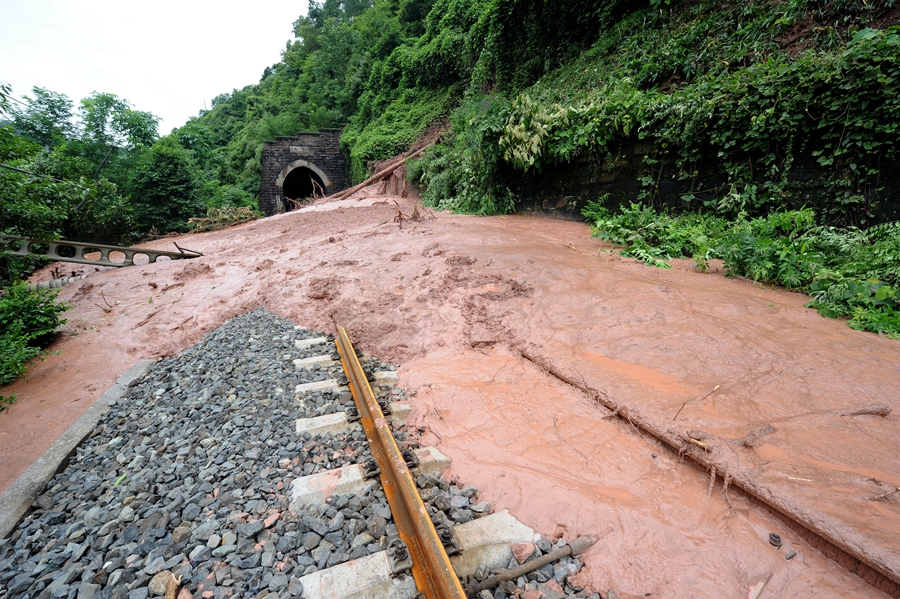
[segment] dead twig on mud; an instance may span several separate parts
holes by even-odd
[[[580,253],[580,251],[574,244],[570,243],[567,243],[563,245],[568,249],[575,251],[576,253]]]
[[[114,306],[109,304],[108,300],[105,297],[104,293],[101,290],[101,297],[106,305],[105,307],[95,303],[93,304],[100,308],[106,313],[107,313],[111,312]]]
[[[896,487],[880,495],[868,498],[871,501],[876,501],[886,499],[892,495],[900,491],[900,487]]]
[[[693,402],[699,402],[704,400],[714,392],[720,388],[720,385],[716,385],[714,388],[695,399],[691,400],[685,401],[673,417],[673,421],[675,421],[683,409],[688,403]]]
[[[580,456],[587,461],[588,458],[583,454],[574,446],[563,438],[558,428],[557,423],[557,419],[555,416],[553,419],[553,425],[557,436],[559,440],[563,443],[568,446]]]
[[[140,327],[144,325],[145,324],[157,314],[161,311],[163,310],[161,308],[152,312],[143,320],[134,326],[135,329]]]

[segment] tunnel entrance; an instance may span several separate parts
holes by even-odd
[[[325,184],[322,180],[315,172],[308,168],[303,167],[299,167],[294,169],[286,176],[282,185],[284,197],[288,198],[301,202],[306,199],[317,195],[321,196],[325,195]],[[296,207],[290,202],[286,202],[285,209],[290,210]]]
[[[340,146],[340,130],[323,129],[316,133],[302,133],[289,137],[276,137],[274,141],[266,141],[263,150],[260,178],[259,208],[267,217],[295,209],[298,202],[318,194],[329,195],[346,188],[345,177],[345,158]]]

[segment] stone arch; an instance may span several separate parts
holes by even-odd
[[[331,181],[325,173],[318,167],[314,164],[306,160],[299,159],[290,163],[281,170],[276,178],[275,186],[281,189],[286,178],[290,173],[292,171],[298,168],[304,168],[308,169],[317,175],[326,188],[332,185]]]

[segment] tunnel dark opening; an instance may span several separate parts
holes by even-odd
[[[298,167],[290,172],[284,180],[283,185],[283,191],[285,198],[289,198],[300,202],[315,195],[324,195],[324,185],[320,177],[313,171],[304,167]],[[295,207],[290,202],[286,202],[286,208],[291,209]]]

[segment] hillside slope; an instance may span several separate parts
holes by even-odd
[[[301,130],[347,124],[342,140],[356,181],[363,178],[370,163],[402,152],[433,123],[448,119],[454,135],[415,171],[430,205],[482,213],[508,212],[523,194],[546,170],[579,161],[612,162],[638,144],[645,154],[632,177],[644,199],[660,198],[659,178],[685,182],[687,199],[713,202],[727,210],[768,210],[796,200],[790,174],[799,165],[820,165],[827,197],[814,198],[826,209],[837,208],[859,223],[878,201],[897,201],[881,194],[880,167],[895,160],[900,78],[896,24],[900,11],[893,0],[823,2],[819,0],[758,0],[737,4],[711,0],[634,2],[597,0],[552,8],[535,0],[427,0],[340,2],[310,3],[309,15],[295,22],[296,39],[288,43],[281,62],[267,69],[259,84],[216,97],[213,108],[190,125],[207,129],[216,148],[219,180],[256,193],[262,141]]]

